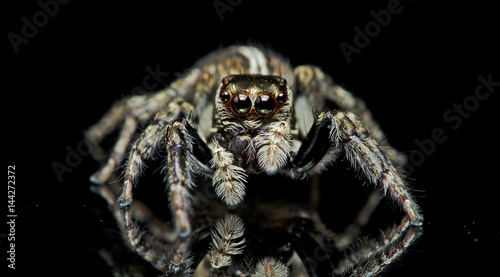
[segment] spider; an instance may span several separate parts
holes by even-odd
[[[166,88],[154,94],[131,96],[116,103],[109,112],[86,132],[86,137],[93,145],[92,154],[102,167],[90,178],[95,190],[107,201],[130,248],[166,276],[371,276],[380,272],[395,259],[419,236],[423,218],[398,168],[405,162],[404,156],[388,144],[384,134],[375,123],[364,102],[332,82],[331,78],[316,67],[308,65],[292,68],[282,57],[268,50],[252,46],[232,46],[212,53],[201,59],[189,70]],[[384,231],[378,237],[361,240],[356,237],[379,201],[379,189],[374,191],[354,222],[343,233],[334,233],[323,224],[316,210],[318,189],[315,184],[320,173],[327,171],[341,153],[371,183],[379,187],[403,209],[405,215],[399,224]],[[160,158],[170,213],[168,221],[158,218],[151,210],[147,201],[133,199],[133,186],[138,186],[146,164]],[[108,150],[101,147],[105,138],[121,126],[116,143]],[[320,113],[312,108],[326,105],[326,110]],[[334,185],[330,180],[322,180],[321,184]],[[280,193],[266,193],[274,189]]]

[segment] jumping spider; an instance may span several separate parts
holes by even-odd
[[[95,190],[108,202],[130,248],[167,276],[371,276],[380,272],[397,257],[418,237],[423,218],[397,168],[404,163],[404,156],[385,142],[385,138],[362,101],[337,85],[316,66],[292,67],[280,57],[270,51],[248,46],[233,46],[213,53],[200,60],[185,74],[165,89],[151,95],[132,96],[119,102],[96,124],[89,129],[85,136],[94,144],[92,155],[103,165],[91,178]],[[322,223],[316,210],[317,201],[303,201],[287,199],[273,195],[263,198],[262,181],[270,188],[298,181],[302,188],[309,186],[320,172],[327,170],[340,153],[370,182],[378,186],[401,207],[405,214],[400,224],[383,232],[377,237],[353,243],[379,199],[376,190],[353,224],[342,233],[333,233]],[[145,166],[155,158],[162,160],[171,215],[167,223],[154,216],[147,201],[133,201],[133,187],[141,184],[139,177]],[[121,130],[113,148],[104,150],[101,146],[104,139],[119,126]],[[327,110],[320,113],[312,108],[327,105]],[[122,169],[121,178],[114,175]],[[257,187],[257,193],[246,193]],[[214,191],[216,196],[208,200]],[[318,187],[310,185],[311,191]]]

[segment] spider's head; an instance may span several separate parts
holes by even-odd
[[[253,120],[262,120],[276,117],[280,115],[279,111],[290,106],[290,96],[288,92],[287,84],[285,79],[277,76],[259,75],[230,75],[223,78],[216,101],[218,107],[224,106],[230,118],[235,118]]]
[[[263,75],[230,75],[223,78],[216,96],[215,117],[219,131],[217,135],[218,142],[235,156],[235,164],[247,169],[253,165],[258,171],[266,167],[268,171],[275,171],[285,164],[281,163],[268,162],[278,155],[280,161],[288,160],[290,140],[291,136],[289,127],[292,117],[292,95],[285,79],[279,76]],[[267,150],[271,144],[273,145],[271,150]],[[268,151],[273,152],[271,156]]]

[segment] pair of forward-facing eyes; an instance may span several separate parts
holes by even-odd
[[[287,93],[281,92],[275,97],[269,93],[263,93],[257,96],[253,102],[248,93],[244,92],[231,93],[227,90],[221,90],[219,96],[222,102],[228,104],[232,111],[237,114],[242,115],[248,114],[252,110],[252,106],[256,112],[261,115],[268,115],[274,112],[278,108],[286,102],[287,98]]]
[[[222,87],[219,93],[219,98],[233,114],[245,116],[253,111],[259,115],[265,116],[272,114],[282,106],[288,99],[286,84],[286,79],[278,76],[252,75],[231,75],[223,77],[222,81]],[[240,91],[232,92],[226,88],[229,82],[241,82],[245,83],[266,84],[270,86],[268,92],[264,91],[258,94],[254,99],[245,91]]]

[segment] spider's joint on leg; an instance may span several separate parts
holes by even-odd
[[[132,202],[132,200],[123,198],[124,197],[119,197],[117,201],[118,205],[119,205],[120,209],[124,210],[125,209],[130,209],[130,206]]]

